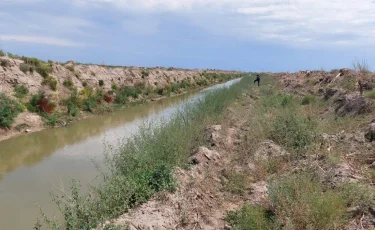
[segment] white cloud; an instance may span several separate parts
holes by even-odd
[[[95,29],[95,25],[90,21],[78,17],[62,15],[56,15],[45,13],[34,12],[32,7],[27,9],[31,11],[23,11],[19,14],[15,14],[0,11],[0,41],[13,41],[27,43],[36,43],[60,46],[68,46],[72,47],[83,46],[87,46],[88,41],[83,39],[89,37],[87,29]],[[24,1],[38,1],[36,0],[21,0]]]
[[[79,43],[69,40],[54,37],[36,36],[15,35],[1,35],[0,33],[0,41],[15,41],[20,42],[35,43],[51,45],[62,46],[68,46],[72,47],[83,46],[84,44]]]
[[[83,4],[110,5],[121,11],[142,14],[175,13],[191,19],[196,25],[216,34],[233,35],[240,39],[251,39],[270,40],[293,44],[333,44],[338,45],[359,44],[363,45],[363,43],[375,45],[375,5],[372,0],[250,0],[154,0],[77,0]],[[335,33],[339,31],[349,37],[343,37]]]
[[[159,21],[161,14],[165,22],[169,15],[173,17],[180,16],[184,18],[184,23],[203,29],[212,35],[231,36],[241,40],[255,40],[276,42],[291,45],[313,46],[318,45],[352,46],[359,45],[375,45],[375,5],[372,0],[57,0],[53,1],[45,0],[20,0],[16,1],[2,0],[0,7],[5,3],[5,7],[20,2],[41,2],[47,8],[53,4],[62,4],[68,7],[58,15],[48,14],[43,11],[39,13],[24,11],[19,14],[2,13],[0,8],[0,31],[7,34],[32,34],[38,37],[44,36],[65,39],[70,38],[89,39],[93,36],[107,36],[101,29],[106,29],[105,24],[110,22],[102,15],[90,15],[90,10],[97,13],[102,9],[119,10],[119,14],[110,15],[111,19],[118,18],[118,29],[124,29],[129,34],[148,36],[161,30]],[[85,15],[94,16],[92,21],[83,19]],[[69,7],[76,12],[71,14]],[[39,4],[35,4],[36,10]],[[115,24],[111,29],[115,30]],[[116,33],[120,31],[112,31]]]

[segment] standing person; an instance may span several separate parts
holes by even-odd
[[[258,73],[257,76],[256,80],[254,80],[254,85],[257,81],[258,85],[259,88],[260,84],[260,76]]]

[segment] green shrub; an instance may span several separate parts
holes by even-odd
[[[95,95],[93,88],[91,87],[87,86],[83,88],[80,92],[80,94],[81,98],[85,100],[89,98],[90,97],[94,97],[94,93]]]
[[[146,87],[145,91],[144,89],[144,94],[147,96],[151,94],[152,92],[152,88],[148,86],[149,87]]]
[[[20,65],[20,70],[24,73],[25,73],[29,72],[30,68],[30,66],[28,64],[22,63]]]
[[[18,55],[13,54],[9,52],[7,54],[9,58],[17,59],[21,59],[22,58]]]
[[[301,102],[302,105],[307,105],[313,103],[315,101],[315,97],[312,95],[307,95],[305,96],[304,96]]]
[[[15,95],[16,97],[21,99],[27,96],[29,92],[28,88],[24,85],[16,85],[14,88]]]
[[[79,114],[79,110],[78,106],[77,106],[73,104],[68,104],[67,107],[67,113],[73,117],[75,117]]]
[[[0,57],[2,57],[6,55],[6,53],[2,50],[0,48]]]
[[[63,83],[63,84],[66,88],[71,89],[74,87],[74,84],[71,79],[67,79],[69,80],[65,80]]]
[[[232,211],[227,214],[226,220],[231,226],[233,230],[258,230],[279,229],[275,226],[280,225],[272,212],[261,207],[256,205],[244,205],[241,210],[237,211]]]
[[[57,116],[58,115],[54,114],[41,113],[41,115],[44,119],[44,121],[45,125],[49,126],[53,126],[52,127],[56,125],[57,121]]]
[[[339,188],[348,207],[355,207],[359,208],[362,213],[365,213],[369,211],[371,207],[375,207],[375,188],[369,185],[358,183],[343,183]]]
[[[196,83],[198,86],[208,86],[209,85],[209,81],[208,83],[207,79],[199,79],[201,80],[197,80]]]
[[[262,100],[262,106],[266,109],[282,109],[293,110],[295,105],[293,98],[293,96],[288,94],[283,94],[279,93],[275,94],[274,91],[276,89],[261,89],[262,93],[262,94],[266,96],[267,97]]]
[[[36,65],[36,70],[41,76],[46,78],[47,77],[48,77],[51,72],[52,74],[52,66],[49,64],[41,64],[37,66]]]
[[[305,118],[299,115],[292,111],[287,111],[285,110],[275,117],[272,122],[268,134],[268,138],[285,147],[289,149],[292,149],[298,152],[301,152],[307,149],[314,137],[315,123],[308,118]]]
[[[256,110],[258,113],[259,120],[262,124],[262,129],[266,132],[266,137],[289,149],[301,153],[308,148],[315,136],[316,123],[309,117],[302,116],[298,111],[297,104],[291,95],[274,93],[274,89],[270,88],[261,89],[261,94],[264,95],[260,101],[256,105]],[[269,116],[265,116],[266,113]]]
[[[370,91],[365,93],[365,96],[366,98],[375,99],[375,89],[374,89]]]
[[[103,230],[131,230],[129,226],[128,225],[126,226],[117,226],[110,224],[109,224],[105,226]]]
[[[13,124],[14,120],[18,115],[18,114],[22,112],[22,108],[20,104],[13,100],[5,96],[5,94],[1,93],[0,94],[0,127],[5,128],[9,128]]]
[[[99,86],[104,86],[104,81],[103,80],[99,80]]]
[[[52,64],[50,63],[46,63],[36,58],[32,58],[22,57],[20,58],[25,62],[23,63],[33,67],[42,77],[47,78],[52,71]],[[21,71],[22,71],[26,70],[25,65]],[[31,73],[30,69],[29,67],[29,70]]]
[[[19,67],[22,72],[25,73],[29,72],[32,73],[34,72],[35,68],[34,66],[24,63],[21,63]]]
[[[128,101],[128,97],[138,98],[138,96],[142,93],[141,89],[133,87],[127,86],[123,86],[118,90],[116,92],[116,97],[115,102],[119,104],[126,104]]]
[[[49,77],[44,78],[42,82],[42,85],[48,85],[50,88],[51,89],[54,91],[58,90],[57,89],[57,80],[51,76],[47,76]]]
[[[145,70],[143,70],[141,71],[142,77],[143,78],[145,78],[149,76],[149,71]]]
[[[186,89],[190,88],[191,87],[191,83],[189,81],[185,80],[184,79],[181,83],[180,87]]]
[[[222,182],[225,182],[223,183],[226,189],[227,190],[232,193],[241,195],[245,192],[247,183],[248,182],[246,179],[246,175],[239,173],[234,172],[225,170],[223,173],[223,175],[226,179]]]
[[[85,80],[82,84],[83,87],[86,87],[88,84]]]
[[[284,176],[280,178],[276,178],[269,184],[269,201],[274,213],[283,220],[285,229],[293,229],[297,230],[302,229],[320,229],[324,230],[333,229],[338,229],[344,223],[346,215],[346,209],[345,202],[341,194],[325,188],[314,175],[307,173],[300,173],[302,174]]]
[[[117,87],[116,83],[112,83],[111,89],[112,87],[113,90],[117,90],[118,89],[118,85]]]
[[[94,96],[90,96],[85,100],[84,100],[82,104],[82,108],[84,111],[93,112],[97,105],[96,97]]]
[[[97,90],[97,91],[95,95],[95,98],[97,102],[101,103],[104,99],[105,94],[103,90],[101,89]]]
[[[36,58],[30,58],[23,56],[22,55],[21,60],[22,60],[26,63],[31,65],[38,66],[42,64],[43,62],[40,60]]]
[[[0,59],[0,66],[5,67],[3,68],[8,67],[10,66],[10,61],[6,59]]]
[[[174,93],[178,93],[180,88],[181,88],[181,84],[180,83],[176,83],[171,86],[171,91]]]
[[[71,94],[69,98],[63,101],[63,103],[66,107],[67,105],[67,113],[72,116],[74,117],[78,115],[79,111],[80,104],[80,100],[78,94],[78,92],[76,88],[73,88],[71,92]]]
[[[26,105],[28,111],[33,112],[40,113],[41,111],[41,109],[39,107],[39,103],[41,99],[45,97],[45,96],[44,92],[40,92],[36,94],[34,94],[32,95],[29,101]]]

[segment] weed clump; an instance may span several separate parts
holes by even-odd
[[[304,96],[301,102],[301,105],[308,105],[314,102],[315,101],[315,97],[311,95],[307,95],[305,96]]]
[[[297,115],[292,112],[284,112],[276,116],[271,124],[270,129],[268,133],[268,137],[272,140],[281,145],[287,148],[295,150],[298,152],[305,151],[312,141],[314,135],[313,130],[315,125],[312,121],[307,118],[302,117]]]
[[[10,64],[9,60],[5,59],[0,59],[0,66],[4,67],[5,68],[10,66]]]
[[[112,83],[112,87],[111,85],[112,90],[117,90],[118,89],[118,85],[117,87],[116,83]]]
[[[26,74],[28,72],[33,73],[35,69],[35,67],[31,65],[29,65],[25,63],[21,63],[19,67],[22,72]]]
[[[41,99],[45,97],[45,96],[44,92],[39,92],[39,93],[31,95],[31,97],[29,101],[26,105],[28,111],[33,112],[40,113],[41,111],[40,106],[39,108],[39,103],[41,100]]]
[[[51,76],[47,76],[49,77],[44,78],[42,82],[42,85],[48,85],[50,88],[51,89],[54,91],[58,90],[57,89],[57,80]]]
[[[0,94],[0,127],[5,128],[10,128],[18,114],[22,112],[22,108],[20,104],[13,100],[5,96],[5,94],[1,93]]]
[[[241,195],[245,192],[247,181],[248,183],[246,176],[243,174],[227,171],[226,170],[223,172],[223,176],[227,179],[224,180],[224,185],[227,190],[232,193]]]
[[[325,188],[314,175],[307,173],[302,173],[295,175],[290,175],[275,179],[269,184],[269,198],[270,206],[273,211],[282,221],[285,228],[290,229],[337,229],[345,221],[346,209],[345,202],[341,194]]]
[[[119,104],[125,104],[128,102],[128,98],[130,97],[134,98],[138,98],[138,97],[142,92],[140,88],[133,87],[127,86],[122,86],[116,91],[116,95],[115,102]]]
[[[15,97],[16,97],[20,99],[24,98],[28,95],[29,91],[27,87],[24,85],[17,85],[14,87]]]
[[[24,62],[24,64],[26,64],[30,66],[38,72],[42,77],[47,78],[52,71],[52,63],[46,63],[36,58],[32,58],[22,57],[21,58]],[[23,66],[21,70],[25,71],[25,66]],[[30,69],[29,67],[29,70],[31,73]],[[20,67],[21,69],[21,66]]]
[[[375,99],[375,89],[374,89],[370,91],[365,93],[365,96],[366,98]]]
[[[241,210],[237,211],[233,211],[229,212],[225,220],[232,226],[234,230],[259,230],[278,229],[271,227],[276,227],[277,224],[272,224],[273,222],[277,222],[275,217],[273,213],[269,210],[257,205],[244,205]]]
[[[31,97],[29,101],[26,105],[27,109],[31,112],[38,113],[41,115],[46,114],[52,114],[57,105],[56,104],[52,102],[45,96],[44,92],[39,92],[39,93],[31,95]]]
[[[304,116],[298,112],[296,100],[291,95],[285,94],[273,93],[273,89],[263,89],[262,95],[267,95],[258,102],[257,101],[256,107],[259,114],[253,117],[252,122],[260,122],[262,127],[262,131],[265,135],[265,137],[274,141],[278,144],[290,150],[300,154],[308,149],[315,137],[315,132],[316,124],[312,118]]]
[[[145,70],[142,70],[141,73],[143,79],[149,76],[149,71]]]
[[[71,79],[67,79],[69,80],[65,80],[63,83],[63,84],[66,88],[71,89],[74,87],[74,84]]]
[[[268,199],[263,206],[253,205],[244,205],[241,210],[229,213],[226,218],[233,228],[237,230],[258,229],[289,229],[293,230],[306,229],[337,229],[345,223],[346,217],[346,209],[345,198],[342,193],[328,189],[312,174],[306,172],[274,178],[269,184],[269,195]]]

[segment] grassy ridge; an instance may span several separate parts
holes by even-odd
[[[59,223],[44,216],[43,221],[51,229],[90,229],[94,227],[108,219],[116,217],[130,209],[148,200],[155,192],[175,189],[176,182],[173,176],[173,169],[177,166],[184,167],[193,149],[204,143],[204,129],[209,125],[217,121],[228,104],[232,103],[251,83],[252,79],[245,77],[238,83],[228,88],[220,89],[207,93],[205,97],[193,104],[189,104],[177,112],[170,121],[155,125],[143,126],[137,135],[125,141],[116,152],[108,160],[111,173],[103,175],[104,181],[98,186],[93,188],[88,196],[79,194],[78,183],[73,183],[71,193],[61,199],[61,196],[55,196],[55,200],[64,217],[64,223]],[[40,228],[42,222],[38,222],[36,229]]]
[[[360,183],[344,183],[333,186],[326,178],[325,173],[313,165],[318,162],[323,165],[329,165],[334,152],[321,155],[322,159],[316,159],[317,154],[321,153],[321,142],[322,130],[326,130],[327,125],[318,114],[323,109],[327,106],[324,102],[312,96],[301,97],[280,92],[276,85],[263,86],[258,90],[251,89],[250,94],[260,97],[254,104],[251,115],[246,124],[248,131],[242,144],[242,151],[238,153],[241,160],[250,158],[255,164],[254,175],[260,181],[267,181],[269,196],[260,205],[247,204],[239,210],[228,213],[227,220],[235,230],[262,229],[341,229],[350,217],[346,209],[350,207],[357,207],[362,214],[369,212],[369,206],[374,205],[375,191],[370,186]],[[262,158],[257,156],[259,144],[266,140],[271,140],[289,153],[276,155]],[[347,122],[339,127],[340,132],[348,124]],[[344,155],[345,151],[336,150],[340,155]],[[331,125],[338,126],[337,122]],[[353,122],[355,118],[350,118]]]

